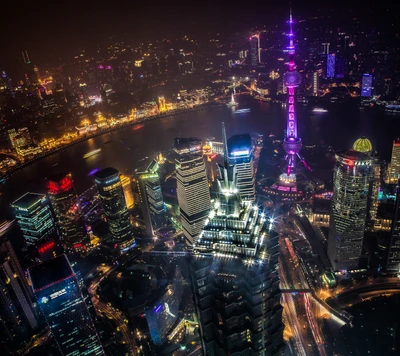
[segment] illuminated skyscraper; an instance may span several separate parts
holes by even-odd
[[[386,268],[388,273],[392,273],[397,275],[400,274],[400,178],[398,181],[396,192],[396,199],[395,204],[394,215],[391,228],[391,236],[388,255],[387,264]]]
[[[250,59],[251,63],[250,63],[252,67],[256,67],[259,64],[260,60],[260,41],[258,33],[257,35],[250,36]]]
[[[394,184],[396,184],[400,174],[400,138],[398,138],[393,141],[392,152],[391,160],[389,170],[389,183]]]
[[[63,173],[47,178],[47,186],[49,198],[55,214],[58,225],[60,238],[67,248],[73,250],[74,246],[83,246],[89,242],[88,236],[76,193],[74,187],[71,173]]]
[[[45,195],[34,193],[26,193],[11,204],[15,214],[16,219],[24,238],[29,245],[34,245],[46,240],[56,233],[55,224],[50,208],[49,203]]]
[[[270,219],[249,200],[241,200],[237,186],[238,175],[235,167],[226,163],[221,169],[222,178],[219,182],[219,195],[214,201],[204,229],[193,246],[194,254],[190,264],[194,295],[199,322],[204,355],[283,355],[285,347],[283,336],[282,309],[280,302],[279,276],[277,271],[279,247],[278,242],[278,234],[270,230],[271,226]]]
[[[327,54],[327,78],[334,78],[335,76],[335,62],[336,58],[335,53],[329,53],[331,54]]]
[[[319,90],[319,83],[318,72],[313,72],[312,80],[312,84],[313,96],[318,96]]]
[[[371,97],[372,93],[372,84],[373,76],[370,74],[363,74],[362,80],[361,95],[363,97]]]
[[[123,190],[126,203],[128,209],[129,209],[133,208],[134,204],[134,200],[130,177],[123,175],[120,176],[120,177]]]
[[[146,234],[150,237],[154,236],[154,230],[162,227],[165,222],[165,217],[164,204],[158,172],[159,165],[157,161],[153,160],[144,172],[136,172],[137,178],[139,194],[142,210],[146,227]]]
[[[203,159],[202,150],[202,144],[200,139],[194,138],[176,138],[174,144],[174,148],[176,155],[175,162],[177,185],[177,195],[180,211],[182,225],[185,236],[189,242],[193,243],[203,228],[210,208],[210,194],[206,172],[205,164]]]
[[[254,149],[250,135],[246,134],[242,135],[236,135],[231,137],[227,142],[229,164],[235,165],[238,177],[238,181],[237,186],[241,199],[255,201],[255,174],[253,156]]]
[[[28,341],[33,332],[37,327],[37,312],[33,305],[33,294],[27,283],[24,273],[16,256],[13,248],[9,240],[2,236],[0,239],[0,347],[3,354],[11,354],[11,352],[21,341]]]
[[[32,267],[29,271],[30,280],[40,308],[63,355],[74,355],[91,356],[104,355],[104,352],[83,296],[80,289],[78,280],[66,256],[61,255],[53,259]]]
[[[95,180],[103,206],[108,225],[112,236],[113,242],[118,243],[128,241],[132,239],[133,233],[129,217],[129,213],[127,208],[119,173],[117,169],[109,167],[110,168],[105,168],[95,173]]]
[[[352,270],[359,268],[359,261],[362,251],[363,240],[367,213],[368,195],[371,177],[373,168],[371,156],[365,153],[352,150],[336,153],[333,183],[334,184],[330,218],[330,226],[328,244],[328,255],[334,271],[345,270]]]

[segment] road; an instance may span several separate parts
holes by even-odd
[[[103,312],[110,320],[112,320],[115,326],[121,333],[124,341],[129,347],[131,355],[137,355],[137,348],[134,335],[128,328],[120,311],[116,311],[113,307],[108,305],[100,300],[97,296],[97,289],[102,281],[115,270],[118,266],[116,265],[112,267],[107,267],[103,268],[103,275],[98,277],[93,280],[88,288],[88,291],[91,297],[92,302],[97,314],[101,317]]]

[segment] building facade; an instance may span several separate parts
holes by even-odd
[[[154,230],[163,226],[165,222],[165,215],[164,204],[158,171],[159,165],[156,160],[153,160],[145,171],[136,173],[137,177],[139,196],[145,223],[147,236],[152,237],[154,234]]]
[[[133,231],[130,222],[129,213],[126,204],[119,173],[117,169],[109,167],[98,171],[95,175],[95,182],[97,186],[104,210],[104,211],[112,238],[113,242],[120,243],[131,240],[133,237]]]
[[[387,264],[386,268],[388,273],[396,274],[396,275],[400,274],[400,178],[398,181],[396,193],[396,198],[394,212],[390,235],[390,242],[388,255]]]
[[[241,199],[253,201],[255,200],[255,173],[253,155],[254,149],[250,135],[246,134],[241,135],[236,135],[229,138],[227,143],[228,149],[228,157],[230,165],[235,165],[238,177],[237,188],[238,188]]]
[[[28,192],[19,198],[11,204],[15,214],[16,220],[26,242],[31,245],[35,245],[50,238],[50,237],[56,235],[55,222],[51,212],[49,202],[45,195]]]
[[[329,236],[328,241],[328,256],[334,270],[351,270],[359,268],[359,262],[361,255],[367,214],[368,196],[373,166],[371,156],[365,153],[352,150],[338,152],[335,157],[336,159],[333,182],[334,186],[331,207]]]
[[[83,246],[89,242],[89,240],[79,203],[77,194],[76,194],[71,173],[63,173],[47,178],[47,188],[48,194],[57,222],[60,239],[68,250],[73,251],[75,246]]]
[[[393,141],[392,152],[391,160],[389,170],[389,183],[394,184],[396,184],[398,180],[400,173],[400,138],[398,138]]]
[[[201,140],[194,138],[176,138],[174,144],[174,150],[176,154],[175,161],[177,188],[177,197],[180,210],[181,222],[185,237],[191,244],[195,241],[204,226],[210,207],[210,194],[205,164],[203,158]]]
[[[0,346],[3,354],[11,354],[11,351],[20,343],[24,341],[28,341],[34,331],[38,326],[37,312],[33,304],[34,296],[25,278],[25,275],[16,256],[13,248],[9,240],[4,237],[0,237]]]
[[[89,312],[80,289],[78,280],[66,256],[62,255],[33,267],[29,271],[30,280],[40,308],[63,355],[74,355],[91,356],[104,355],[103,349]]]

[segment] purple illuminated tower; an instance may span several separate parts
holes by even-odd
[[[294,36],[292,27],[293,23],[291,10],[290,13],[290,20],[288,21],[290,28],[288,35],[290,43],[287,49],[289,56],[289,70],[284,75],[283,81],[288,90],[288,99],[287,106],[288,110],[287,115],[287,129],[286,136],[283,143],[283,146],[286,153],[285,159],[287,162],[287,177],[295,173],[297,156],[306,168],[310,169],[303,158],[299,154],[302,147],[302,142],[300,137],[298,137],[297,126],[297,121],[295,107],[295,88],[299,86],[301,82],[301,76],[299,72],[295,70],[295,65],[294,60],[295,54],[295,50],[293,38]]]

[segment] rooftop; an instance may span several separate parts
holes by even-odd
[[[22,196],[16,200],[11,204],[14,207],[22,208],[27,209],[44,198],[45,198],[45,195],[36,193],[27,192]]]
[[[71,175],[71,173],[69,172],[61,172],[63,173],[54,174],[45,178],[49,181],[51,181],[59,183],[61,180],[67,176]]]
[[[192,147],[196,146],[200,146],[200,150],[201,148],[202,143],[201,139],[194,137],[183,138],[179,137],[174,139],[174,148],[179,150],[184,149],[189,149]]]
[[[52,259],[44,262],[29,269],[29,273],[32,283],[34,291],[42,290],[48,287],[74,275],[73,271],[66,256],[64,254]]]
[[[352,149],[348,149],[350,150],[345,150],[336,152],[337,156],[340,156],[341,158],[353,160],[358,161],[362,161],[371,160],[371,157],[367,153],[356,151]]]
[[[249,134],[243,134],[239,135],[236,135],[229,138],[227,142],[228,148],[228,154],[231,154],[232,152],[239,151],[250,151],[252,147],[252,142],[251,138]]]
[[[100,180],[104,179],[109,178],[115,175],[119,175],[119,171],[115,168],[111,167],[107,167],[107,168],[102,169],[94,174],[94,177],[100,179]]]

